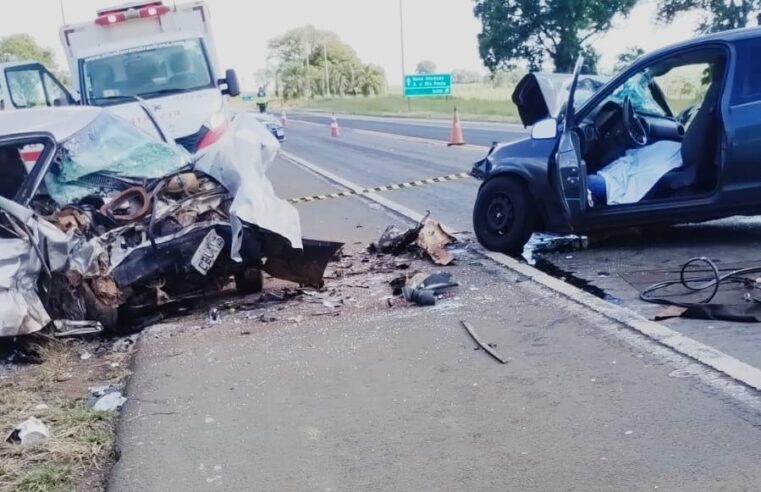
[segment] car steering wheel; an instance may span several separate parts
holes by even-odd
[[[643,123],[637,116],[632,103],[630,96],[628,96],[624,99],[623,108],[623,120],[626,133],[631,144],[635,147],[642,147],[648,144],[648,137],[647,132]]]

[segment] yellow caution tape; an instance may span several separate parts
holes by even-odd
[[[338,198],[375,193],[400,190],[459,180],[471,177],[468,172],[464,172],[445,176],[407,182],[393,185],[376,187],[355,191],[348,191],[310,196],[290,199],[287,201],[292,204],[298,204],[335,199]]]

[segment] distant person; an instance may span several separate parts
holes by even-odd
[[[261,114],[262,113],[266,113],[267,107],[267,96],[264,87],[260,87],[257,94],[256,99],[256,104]]]

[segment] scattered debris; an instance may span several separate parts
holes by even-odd
[[[675,306],[669,306],[662,311],[653,318],[654,321],[661,321],[681,317],[687,311],[687,307]]]
[[[55,337],[62,338],[75,337],[100,334],[105,330],[101,322],[93,321],[54,320],[53,325],[54,329],[53,333]]]
[[[408,281],[406,286],[401,289],[404,297],[406,301],[422,306],[432,306],[436,304],[437,298],[444,290],[459,286],[459,282],[454,281],[452,274],[442,272],[427,276],[418,274]]]
[[[215,307],[211,307],[209,311],[208,316],[208,323],[211,325],[216,325],[221,323],[222,319],[221,314],[219,309]]]
[[[475,331],[469,323],[465,321],[461,321],[462,326],[463,326],[471,337],[479,346],[482,349],[486,352],[493,358],[502,364],[508,364],[508,360],[503,358],[494,351],[491,344],[487,344],[483,343]]]
[[[394,225],[387,227],[377,243],[371,244],[367,251],[372,253],[400,255],[406,252],[416,253],[424,253],[435,263],[441,266],[451,265],[455,259],[452,253],[445,248],[457,240],[445,231],[439,222],[429,219],[430,213],[429,211],[424,218],[415,227],[402,231]]]
[[[116,391],[105,395],[98,399],[92,408],[96,411],[107,412],[115,412],[120,410],[127,400],[120,392]]]
[[[42,421],[35,417],[32,417],[20,424],[7,436],[6,441],[11,444],[18,444],[26,446],[42,442],[48,439],[49,435],[49,429]]]
[[[426,220],[423,228],[420,232],[417,239],[417,245],[430,256],[434,263],[441,266],[447,266],[452,264],[455,259],[452,253],[447,251],[446,247],[455,242],[455,238],[444,231],[440,223],[432,220]]]

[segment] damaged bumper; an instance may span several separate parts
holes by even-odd
[[[280,147],[265,128],[243,113],[236,118],[224,138],[193,161],[176,148],[155,141],[143,142],[144,136],[119,134],[119,144],[126,149],[119,160],[108,154],[112,125],[124,123],[110,117],[96,118],[81,140],[62,144],[59,159],[46,170],[44,192],[36,193],[28,208],[7,200],[0,203],[5,229],[13,232],[0,258],[0,336],[16,336],[37,332],[53,320],[97,321],[107,328],[138,321],[139,317],[157,308],[218,293],[230,283],[231,277],[251,271],[265,271],[272,276],[304,285],[321,286],[324,269],[343,244],[301,239],[298,212],[291,205],[277,197],[265,173]],[[55,236],[51,242],[38,233],[42,229]]]

